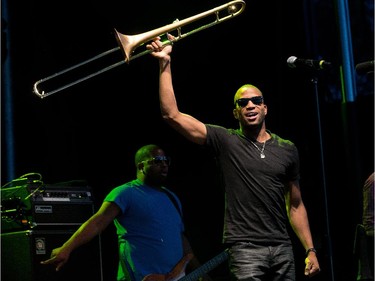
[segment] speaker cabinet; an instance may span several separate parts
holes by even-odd
[[[74,232],[74,230],[25,230],[27,231],[11,232],[1,234],[1,271],[1,281],[63,281],[78,280],[103,281],[101,249],[100,235],[95,239],[72,252],[69,260],[59,272],[55,272],[55,267],[51,265],[41,265],[40,261],[48,259],[53,249],[61,246]]]

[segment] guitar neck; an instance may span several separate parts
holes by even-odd
[[[199,280],[197,279],[213,269],[226,260],[227,260],[228,256],[227,250],[225,250],[219,254],[198,268],[191,272],[187,275],[177,280],[180,281],[194,281]]]

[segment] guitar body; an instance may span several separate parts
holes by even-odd
[[[175,281],[180,279],[181,278],[185,275],[185,269],[187,265],[193,257],[193,254],[189,253],[183,257],[173,269],[172,271],[167,274],[150,274],[145,276],[142,281]]]
[[[150,274],[144,277],[142,281],[194,281],[198,280],[198,278],[202,276],[226,260],[227,260],[228,256],[227,250],[225,250],[201,266],[185,276],[185,269],[190,260],[193,258],[193,254],[188,254],[183,257],[173,269],[172,271],[166,274]]]

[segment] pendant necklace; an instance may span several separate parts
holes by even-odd
[[[259,152],[260,150],[260,158],[262,158],[262,159],[266,157],[264,153],[264,151],[266,142],[265,140],[261,149],[252,141],[249,139],[252,144],[256,147]]]
[[[246,140],[250,141],[260,153],[260,158],[264,159],[266,157],[264,152],[266,143],[267,140],[264,141],[263,144],[262,148],[259,148],[251,139],[244,135],[242,136],[244,136]]]

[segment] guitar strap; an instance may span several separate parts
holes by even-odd
[[[171,193],[170,191],[164,188],[163,189],[163,190],[168,196],[177,210],[181,217],[181,218],[183,217],[182,214],[181,209],[180,209],[175,197]]]

